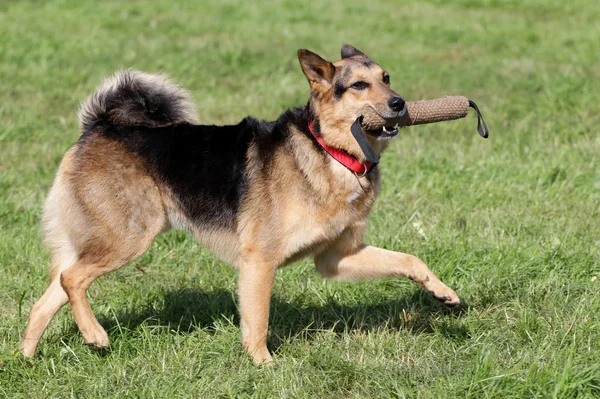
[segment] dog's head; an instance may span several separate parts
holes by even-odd
[[[405,113],[405,101],[390,88],[390,75],[363,53],[352,46],[347,44],[342,47],[341,53],[342,59],[334,63],[329,62],[309,50],[302,49],[298,51],[299,62],[311,86],[311,94],[310,105],[312,114],[318,121],[319,132],[329,144],[345,149],[354,155],[361,156],[361,152],[351,134],[350,128],[357,119],[368,114],[370,119],[368,124],[362,124],[370,142],[374,144],[379,140],[393,138],[398,132],[397,125]]]

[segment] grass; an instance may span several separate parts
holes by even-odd
[[[3,1],[0,5],[0,378],[0,398],[87,397],[233,397],[570,398],[600,396],[600,113],[597,102],[600,89],[600,8],[597,2],[580,0],[403,1],[395,7],[384,1],[274,1],[258,6],[252,2],[214,1],[174,3],[162,2]],[[84,346],[68,308],[60,312],[41,342],[37,359],[26,361],[16,353],[29,308],[45,289],[48,255],[39,238],[40,209],[63,153],[78,137],[75,109],[102,77],[123,66],[149,71],[165,71],[192,92],[205,123],[235,123],[248,114],[271,120],[288,107],[305,104],[309,91],[294,54],[298,48],[308,48],[336,60],[343,42],[353,43],[390,71],[393,87],[407,99],[435,98],[446,94],[465,95],[478,102],[492,131],[487,142],[477,136],[473,114],[465,120],[404,129],[382,158],[383,190],[372,214],[367,241],[382,247],[417,254],[467,302],[462,312],[447,312],[409,281],[395,280],[340,284],[318,278],[310,261],[303,261],[277,272],[272,306],[270,348],[277,358],[274,367],[256,368],[241,349],[235,296],[236,272],[179,231],[159,236],[149,252],[135,262],[145,273],[129,266],[99,280],[89,292],[94,310],[111,337],[112,351],[100,354]]]

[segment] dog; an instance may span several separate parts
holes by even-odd
[[[341,280],[400,277],[411,279],[449,307],[461,304],[457,294],[438,279],[418,257],[369,246],[362,242],[369,214],[379,190],[380,174],[376,162],[390,139],[398,134],[397,123],[405,111],[405,102],[390,86],[389,74],[362,52],[351,45],[343,45],[339,62],[332,63],[305,49],[298,50],[298,59],[312,91],[306,107],[285,110],[276,121],[264,122],[248,117],[233,126],[201,125],[189,94],[164,76],[123,69],[105,81],[79,108],[81,138],[65,153],[44,206],[42,223],[45,241],[51,252],[50,286],[31,309],[20,350],[26,357],[32,357],[46,328],[59,309],[68,302],[85,343],[100,348],[109,348],[109,336],[95,318],[85,293],[97,277],[120,268],[143,254],[157,235],[171,228],[185,229],[213,253],[239,269],[238,294],[242,343],[255,364],[273,362],[267,346],[269,308],[275,270],[304,257],[313,257],[316,269],[323,277]],[[371,106],[381,117],[381,128],[368,130],[361,127],[361,110]]]

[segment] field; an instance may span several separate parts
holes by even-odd
[[[172,397],[409,398],[600,398],[600,4],[596,1],[497,0],[423,1],[306,1],[278,0],[262,3],[207,0],[199,2],[147,2],[1,1],[0,11],[0,398]],[[39,224],[42,204],[63,154],[78,138],[76,108],[104,77],[120,67],[166,72],[193,94],[205,124],[234,124],[247,115],[272,120],[288,107],[304,105],[310,92],[295,55],[298,48],[307,48],[336,61],[343,42],[357,46],[390,72],[393,88],[408,100],[463,94],[479,103],[492,134],[487,141],[477,136],[474,112],[464,120],[403,129],[382,158],[383,190],[373,210],[367,238],[370,244],[417,255],[466,302],[461,311],[448,311],[407,279],[342,284],[321,279],[308,259],[278,271],[272,300],[269,346],[277,362],[271,367],[255,367],[241,349],[235,294],[237,271],[217,259],[181,231],[161,235],[141,259],[98,281],[88,292],[93,309],[112,340],[110,352],[97,352],[84,345],[68,306],[59,313],[39,345],[39,355],[30,362],[16,352],[30,308],[46,287],[49,255],[40,242]]]

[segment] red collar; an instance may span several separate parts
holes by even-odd
[[[314,131],[312,121],[308,121],[308,127],[313,136],[325,151],[340,163],[352,171],[359,174],[364,175],[370,171],[372,164],[369,162],[361,163],[357,158],[345,151],[341,149],[330,146],[325,143],[321,136],[317,136]]]

